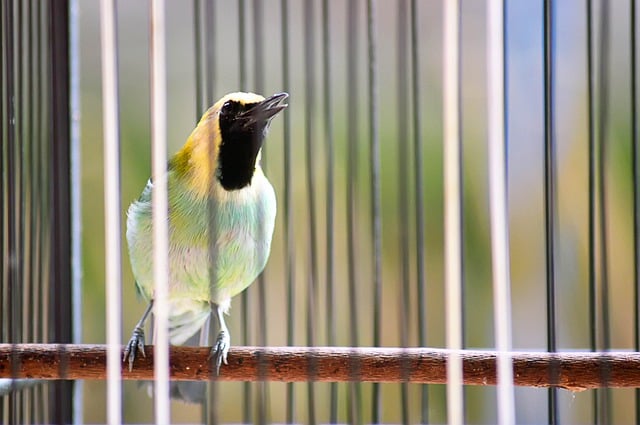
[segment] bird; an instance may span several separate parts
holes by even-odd
[[[273,118],[287,107],[288,93],[278,93],[266,98],[256,93],[236,92],[224,96],[205,112],[183,147],[170,158],[167,169],[169,234],[169,293],[168,297],[169,339],[172,345],[206,345],[205,329],[213,312],[220,329],[210,355],[214,360],[218,375],[222,362],[226,364],[230,343],[230,334],[224,317],[229,311],[232,299],[253,283],[265,267],[269,256],[276,215],[276,198],[274,189],[260,166],[261,150]],[[146,310],[135,326],[130,339],[125,347],[123,359],[132,371],[137,355],[145,356],[144,324],[153,311],[154,299],[152,205],[153,180],[149,179],[139,198],[130,205],[127,212],[126,233],[130,261],[137,293],[147,304]],[[201,394],[187,394],[186,399],[194,399]]]

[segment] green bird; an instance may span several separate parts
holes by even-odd
[[[205,112],[183,147],[170,160],[168,166],[169,238],[169,338],[172,345],[206,345],[206,334],[198,335],[214,311],[220,330],[211,352],[218,372],[222,362],[227,363],[227,355],[230,345],[230,335],[224,319],[230,307],[231,299],[247,288],[263,270],[268,260],[276,214],[276,201],[274,189],[260,168],[260,153],[272,118],[286,107],[287,93],[279,93],[267,98],[253,93],[238,92],[226,95]],[[152,214],[152,194],[153,182],[149,180],[140,197],[128,209],[126,234],[131,265],[138,293],[148,304],[147,309],[135,327],[131,338],[125,348],[124,359],[132,370],[137,354],[144,356],[144,323],[153,309],[154,295]],[[194,384],[186,394],[178,394],[180,388],[172,387],[172,396],[197,402],[201,397],[202,383],[183,383]],[[214,240],[210,241],[210,220],[213,220]]]

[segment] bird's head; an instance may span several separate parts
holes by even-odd
[[[284,102],[288,97],[288,93],[279,93],[267,98],[253,93],[236,92],[226,95],[216,102],[203,116],[184,146],[172,159],[170,166],[180,174],[189,179],[189,186],[202,195],[208,192],[210,183],[218,183],[226,191],[238,190],[250,185],[259,161],[259,154],[272,118],[288,106]]]

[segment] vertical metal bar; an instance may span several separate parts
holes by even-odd
[[[121,259],[120,182],[119,159],[118,77],[117,55],[116,0],[101,0],[102,81],[105,170],[105,228],[106,250],[106,317],[108,350],[107,355],[107,422],[112,425],[122,424],[121,377]]]
[[[382,296],[381,249],[382,224],[381,219],[380,178],[380,153],[378,103],[377,46],[376,34],[377,26],[376,4],[374,0],[367,0],[367,35],[368,57],[368,111],[370,146],[370,154],[371,202],[370,209],[372,220],[371,236],[373,244],[373,257],[374,327],[373,341],[375,346],[379,346],[381,342],[381,336],[382,316],[381,312]]]
[[[24,76],[24,66],[23,62],[24,54],[24,25],[22,19],[24,6],[22,2],[17,0],[14,17],[14,23],[16,54],[15,62],[16,66],[15,81],[16,88],[15,109],[15,119],[14,123],[16,137],[13,160],[15,169],[15,186],[11,189],[16,192],[13,206],[15,213],[14,222],[15,242],[13,259],[15,275],[12,302],[13,311],[12,324],[13,342],[18,343],[23,342],[22,330],[24,326],[22,319],[24,306],[23,302],[25,293],[24,280],[25,269],[24,244],[25,240],[24,229],[25,208],[24,199],[25,194],[24,169],[24,150],[26,146],[23,123],[24,119],[24,108],[25,98],[23,82]],[[24,422],[24,393],[19,391],[16,395],[17,399],[17,418],[19,422]],[[58,323],[57,327],[63,325]]]
[[[48,271],[48,265],[50,254],[49,247],[49,228],[48,224],[50,220],[48,209],[49,199],[49,191],[42,191],[39,200],[41,209],[40,224],[38,234],[39,238],[40,278],[37,295],[36,306],[38,322],[38,342],[48,342],[48,323],[49,305],[46,301],[49,291],[51,280]],[[45,28],[47,3],[37,2],[37,13],[35,17],[36,25],[36,55],[38,59],[38,75],[36,79],[36,98],[38,114],[36,134],[40,140],[46,140],[47,129],[46,122],[48,95],[47,85],[48,79],[47,63],[45,53],[47,49]],[[37,153],[38,187],[46,187],[47,173],[48,143],[39,143]],[[41,403],[39,422],[51,422],[48,394],[50,385],[37,386]]]
[[[26,20],[27,33],[29,38],[26,56],[28,57],[26,79],[29,92],[26,114],[27,138],[28,148],[27,161],[28,175],[26,179],[30,189],[27,195],[29,215],[27,233],[25,237],[29,246],[25,255],[29,276],[24,288],[27,293],[25,299],[25,306],[23,320],[25,327],[23,333],[25,342],[36,342],[35,335],[36,305],[35,300],[40,282],[41,266],[37,259],[38,245],[38,230],[36,226],[41,212],[37,207],[39,192],[35,190],[37,169],[36,154],[39,145],[35,128],[35,111],[39,108],[35,102],[36,95],[33,82],[37,79],[37,71],[34,67],[34,41],[36,33],[31,5],[27,5]],[[41,405],[36,398],[37,390],[35,386],[28,390],[25,409],[29,421],[34,422]]]
[[[11,59],[9,53],[11,46],[9,41],[10,33],[8,26],[8,14],[9,2],[0,2],[0,20],[2,24],[0,42],[0,134],[2,141],[0,148],[0,168],[7,170],[9,138],[9,131],[11,127],[10,114],[10,98],[9,94],[12,90],[9,77]],[[0,305],[3,309],[0,313],[0,338],[9,341],[8,318],[10,300],[8,296],[9,282],[8,272],[9,268],[9,256],[4,254],[0,260],[0,281],[2,285],[0,289]],[[8,253],[8,221],[9,217],[8,204],[8,173],[4,172],[0,178],[0,213],[2,219],[0,223],[0,240],[2,252]],[[11,399],[9,395],[1,398],[0,409],[0,421],[4,423],[10,423],[10,405]]]
[[[335,300],[334,263],[334,181],[335,163],[332,111],[332,96],[331,83],[332,79],[331,66],[331,34],[329,0],[322,0],[322,58],[324,122],[324,136],[326,140],[326,175],[327,181],[325,202],[326,226],[326,303],[327,307],[326,312],[327,345],[332,346],[336,344],[336,329],[334,304]],[[331,383],[329,390],[329,423],[337,423],[338,399],[338,388],[336,383]]]
[[[630,116],[631,122],[631,144],[633,203],[634,269],[634,351],[640,351],[640,156],[640,150],[638,144],[638,137],[637,94],[638,90],[637,81],[637,65],[636,38],[637,34],[636,17],[636,0],[630,0],[630,72],[631,94]],[[634,389],[635,413],[635,421],[636,425],[640,425],[640,389]]]
[[[246,39],[246,0],[238,0],[238,32],[239,68],[239,85],[242,92],[247,90]],[[243,341],[245,345],[251,344],[250,322],[251,300],[249,291],[243,291],[241,295],[241,301],[243,314],[241,327],[242,331]],[[251,383],[245,382],[243,385],[243,423],[252,423],[252,402]]]
[[[264,21],[263,0],[253,0],[253,36],[254,58],[254,91],[260,94],[264,94],[265,69],[264,48]],[[257,415],[256,422],[262,424],[266,423],[268,414],[269,384],[266,378],[267,364],[260,352],[258,354],[258,365],[259,382],[257,385]],[[258,323],[258,338],[257,345],[263,347],[267,345],[267,328],[266,285],[267,283],[265,273],[261,273],[258,279],[258,307],[257,311]],[[266,143],[261,150],[261,165],[265,174],[267,171],[268,147]]]
[[[445,280],[446,314],[446,333],[447,347],[452,350],[447,363],[447,421],[452,424],[463,424],[463,414],[462,360],[458,352],[462,347],[462,281],[461,270],[462,266],[461,229],[461,143],[459,131],[460,122],[459,83],[460,68],[459,61],[460,48],[459,39],[459,0],[446,1],[444,12],[444,67],[443,71],[444,81],[444,144],[445,226]]]
[[[246,57],[246,50],[247,52],[246,43],[246,0],[238,0],[238,38],[239,60],[239,81],[240,89],[244,91],[247,90],[247,80]]]
[[[356,348],[359,344],[358,331],[357,262],[356,258],[358,234],[357,222],[358,166],[358,101],[359,97],[358,82],[358,43],[359,39],[358,14],[358,0],[347,1],[347,10],[346,33],[348,38],[347,43],[347,105],[347,142],[348,146],[347,161],[347,191],[346,195],[348,270],[348,289],[350,325],[349,329],[351,345]],[[349,385],[348,423],[357,424],[362,423],[362,394],[361,385],[357,380],[359,373],[359,366],[356,362],[350,361],[350,372],[352,381]]]
[[[17,343],[15,332],[15,293],[17,289],[17,261],[15,226],[16,207],[15,156],[15,149],[18,142],[16,132],[16,66],[16,51],[14,5],[12,2],[7,2],[4,26],[6,30],[5,37],[7,41],[7,76],[8,114],[8,144],[6,153],[7,195],[7,252],[8,260],[6,275],[7,290],[6,294],[7,306],[7,340],[11,343]],[[17,410],[17,394],[13,392],[9,395],[8,408],[8,423],[18,423]]]
[[[81,112],[80,95],[80,38],[79,31],[80,27],[79,0],[70,0],[70,9],[69,33],[70,41],[70,100],[71,172],[71,250],[73,305],[73,342],[77,344],[82,342],[82,238],[81,167],[80,116]],[[84,391],[84,383],[81,379],[74,384],[73,404],[73,415],[75,423],[79,425],[83,419]]]
[[[398,217],[402,217],[398,222],[398,234],[399,254],[401,259],[400,272],[401,289],[398,298],[400,346],[406,348],[410,342],[408,334],[410,311],[410,274],[409,219],[409,123],[408,100],[409,102],[407,67],[408,54],[407,49],[407,36],[408,0],[399,0],[397,12],[396,68],[397,88],[396,96],[397,102],[397,116],[396,120],[397,130],[398,158]],[[401,407],[402,423],[409,424],[409,404],[408,383],[404,381],[401,385]],[[379,422],[382,400],[379,393],[373,403],[378,405],[374,409],[374,422]],[[402,362],[403,376],[406,380],[409,365],[407,362]]]
[[[598,213],[597,234],[598,247],[600,255],[599,262],[599,275],[600,285],[598,293],[600,311],[601,315],[599,323],[601,340],[600,344],[602,350],[606,351],[610,349],[609,281],[608,264],[607,223],[606,192],[607,188],[606,179],[606,165],[607,157],[606,140],[608,131],[609,89],[608,71],[609,63],[609,1],[601,0],[600,5],[599,38],[599,55],[598,86],[599,108],[597,142],[597,149],[596,177],[597,209]],[[596,392],[598,399],[598,422],[604,424],[611,423],[612,410],[611,393],[609,389],[604,388]],[[601,372],[601,379],[605,387],[609,377],[609,368],[605,366]]]
[[[205,72],[203,63],[206,52],[203,48],[206,43],[203,35],[206,28],[202,23],[205,16],[205,10],[208,0],[193,0],[193,6],[194,48],[195,70],[195,95],[196,101],[195,106],[196,116],[195,118],[197,124],[207,107],[205,100],[204,85],[204,78]]]
[[[38,141],[35,136],[34,125],[34,112],[37,108],[34,101],[35,95],[33,90],[35,77],[33,48],[34,42],[34,22],[31,4],[27,3],[24,8],[25,34],[27,38],[26,56],[26,82],[27,98],[25,110],[25,138],[28,144],[26,155],[26,164],[27,173],[25,178],[29,189],[27,193],[27,206],[26,211],[28,215],[27,224],[25,228],[25,238],[27,245],[25,250],[26,268],[28,275],[26,279],[24,289],[26,293],[24,299],[25,306],[23,310],[23,341],[28,342],[36,342],[34,338],[34,326],[36,305],[34,301],[38,283],[38,265],[36,257],[37,230],[35,224],[40,211],[36,206],[37,190],[35,190],[35,175],[37,166],[35,162],[35,153]],[[34,423],[36,414],[39,407],[35,398],[36,393],[35,385],[30,387],[26,390],[25,413],[25,423]],[[77,382],[73,391],[77,391],[78,386]],[[77,416],[74,410],[73,415],[75,420]]]
[[[16,1],[13,18],[14,22],[15,69],[14,80],[15,87],[14,116],[15,139],[13,148],[13,155],[9,158],[13,163],[13,175],[14,183],[9,190],[13,191],[14,200],[11,206],[13,210],[13,234],[12,267],[13,283],[11,300],[12,306],[11,329],[12,343],[22,343],[22,317],[24,286],[24,258],[23,254],[24,238],[23,228],[24,216],[24,203],[23,152],[25,144],[23,129],[22,125],[24,96],[22,81],[24,72],[22,59],[23,45],[23,24],[21,19],[23,6],[22,1]],[[15,397],[15,418],[17,423],[24,423],[24,393],[16,390]],[[57,328],[62,324],[55,322]],[[16,370],[20,366],[15,366]]]
[[[4,103],[10,98],[5,94],[8,90],[8,81],[6,77],[7,72],[5,66],[7,62],[5,58],[8,49],[7,44],[6,8],[8,2],[0,2],[0,21],[2,24],[0,42],[0,139],[2,142],[0,145],[0,168],[6,170],[6,149],[8,142],[8,135],[5,133],[6,125],[9,122],[7,108]],[[6,315],[8,304],[6,293],[8,287],[7,282],[6,272],[8,268],[8,256],[4,254],[0,260],[0,306],[2,310],[0,312],[0,338],[7,341],[7,320]],[[6,183],[6,173],[1,173],[0,179],[0,251],[7,253],[6,241],[7,203],[5,197],[7,196]],[[8,412],[8,403],[9,397],[2,397],[0,400],[0,422],[9,423]]]
[[[264,21],[263,0],[253,0],[253,28],[254,60],[254,88],[256,93],[263,94],[265,77],[264,42]]]
[[[293,213],[292,183],[291,136],[291,120],[289,111],[285,111],[283,118],[284,122],[283,129],[284,146],[283,150],[284,166],[284,213],[285,237],[285,266],[287,283],[286,287],[287,323],[287,345],[294,345],[295,341],[295,244]],[[281,0],[281,15],[282,19],[281,30],[282,68],[282,84],[284,92],[290,92],[290,67],[289,58],[290,54],[289,35],[289,0]],[[293,383],[288,383],[286,387],[286,423],[290,424],[294,422],[295,414],[295,396]]]
[[[169,383],[169,284],[168,277],[169,273],[168,183],[167,167],[166,90],[166,46],[165,35],[166,31],[165,12],[165,0],[151,0],[151,59],[152,169],[153,193],[152,197],[153,239],[154,311],[155,346],[154,351],[154,407],[156,423],[168,425],[171,421],[170,414]]]
[[[0,20],[2,24],[0,42],[0,136],[2,140],[0,147],[0,168],[7,171],[7,152],[10,141],[9,132],[11,125],[9,109],[11,87],[9,81],[9,67],[10,59],[9,55],[10,45],[9,40],[10,34],[8,26],[8,12],[9,2],[0,2]],[[8,274],[9,266],[9,256],[4,254],[0,260],[0,305],[0,339],[9,341],[8,316],[10,301],[8,296],[9,282]],[[8,194],[7,173],[3,172],[0,176],[0,212],[1,216],[0,227],[0,245],[2,252],[8,253]],[[0,422],[9,423],[10,396],[2,397],[0,404]]]
[[[6,149],[8,145],[8,127],[5,123],[9,123],[8,107],[5,104],[9,98],[7,94],[8,90],[8,81],[6,77],[6,65],[7,61],[5,58],[8,49],[7,44],[6,6],[9,2],[2,2],[0,5],[0,21],[2,24],[0,43],[0,138],[2,142],[0,145],[0,168],[6,170]],[[8,305],[5,292],[8,286],[7,283],[6,273],[8,266],[8,256],[3,255],[0,261],[0,306],[2,309],[0,312],[0,339],[7,340],[7,333],[6,325],[8,321],[6,315]],[[7,203],[5,199],[8,192],[6,188],[6,173],[2,173],[0,177],[0,245],[2,252],[8,252],[6,248],[6,237]],[[0,405],[0,419],[7,419],[4,417],[6,397]]]
[[[504,0],[493,0],[488,3],[487,23],[488,109],[489,176],[493,282],[494,310],[494,323],[496,339],[498,378],[498,422],[505,425],[515,423],[514,397],[512,359],[510,353],[512,348],[511,329],[510,270],[507,191],[505,115],[504,43]]]
[[[416,278],[418,302],[418,343],[422,348],[427,345],[426,297],[425,246],[425,225],[423,163],[423,153],[421,123],[422,117],[420,103],[420,71],[418,10],[416,0],[410,0],[411,52],[411,83],[413,115],[414,176],[415,194],[416,262]],[[420,423],[429,424],[428,385],[420,385]]]
[[[45,2],[40,4],[40,8],[41,44],[41,56],[42,70],[40,82],[41,92],[41,107],[40,134],[41,140],[48,140],[50,129],[49,119],[52,107],[51,102],[52,95],[50,74],[51,70],[51,63],[49,53],[49,25],[52,6]],[[43,269],[45,273],[45,277],[41,295],[41,301],[44,342],[52,341],[52,330],[51,312],[54,308],[51,304],[49,295],[53,289],[53,277],[50,272],[52,261],[52,214],[50,207],[52,200],[52,194],[50,190],[46,190],[44,196],[44,204],[48,210],[42,232],[43,238]],[[43,143],[40,152],[40,162],[44,171],[41,175],[41,187],[47,187],[50,180],[49,159],[52,155],[52,148],[50,143]],[[45,418],[47,422],[51,422],[55,419],[52,404],[56,402],[50,396],[53,386],[49,384],[44,395],[46,409]]]
[[[556,333],[557,323],[556,318],[555,275],[555,218],[556,212],[555,201],[556,175],[554,105],[554,36],[553,5],[551,0],[544,0],[544,35],[543,39],[544,73],[544,142],[545,149],[544,174],[545,242],[546,264],[547,348],[549,352],[556,352]],[[557,389],[551,387],[548,391],[548,420],[550,424],[558,423]]]
[[[15,273],[15,261],[16,257],[15,248],[15,230],[14,226],[15,216],[14,208],[16,204],[15,193],[15,147],[17,143],[16,130],[16,115],[15,100],[16,96],[15,71],[15,44],[14,13],[13,2],[8,2],[4,25],[6,29],[7,49],[7,82],[8,108],[8,139],[6,168],[7,178],[7,221],[8,247],[7,252],[9,260],[7,274],[7,298],[8,302],[7,315],[7,337],[9,342],[16,343],[13,329],[14,317],[14,309]]]
[[[589,281],[588,285],[589,301],[589,325],[590,347],[591,351],[597,351],[597,333],[596,288],[596,275],[597,271],[596,267],[595,222],[595,189],[595,154],[596,150],[595,139],[595,109],[596,107],[594,99],[595,82],[594,63],[593,44],[593,21],[592,0],[586,0],[587,38],[587,74],[588,130],[588,135],[589,173],[588,179],[589,205],[589,224],[588,228],[589,248]],[[594,391],[593,408],[593,421],[595,422],[598,415],[598,411],[597,390]]]
[[[215,71],[215,0],[197,0],[194,12],[194,18],[198,24],[195,36],[198,43],[196,48],[197,54],[196,60],[197,74],[196,88],[199,101],[196,112],[196,122],[199,122],[200,118],[215,101],[214,95]],[[219,395],[218,384],[214,379],[207,383],[206,390],[206,401],[202,410],[203,422],[212,425],[218,423],[218,403]],[[213,277],[215,266],[215,242],[216,238],[215,217],[216,208],[211,196],[208,204],[209,218],[209,246],[210,264],[209,275]],[[215,342],[215,326],[205,326],[202,332],[209,331],[206,340]],[[210,164],[215,160],[211,155],[209,159]],[[215,358],[211,357],[212,367]]]
[[[308,205],[309,247],[309,255],[308,259],[310,269],[308,275],[306,330],[307,336],[307,344],[312,347],[316,344],[316,324],[318,267],[317,262],[317,224],[315,194],[315,164],[316,160],[314,152],[315,108],[315,37],[314,12],[315,2],[311,0],[306,0],[304,4],[304,59],[305,81],[305,135],[307,199]],[[308,408],[307,423],[316,424],[315,389],[314,385],[315,367],[314,359],[309,359],[309,381],[307,386]]]
[[[33,306],[34,306],[33,324],[34,342],[42,342],[41,324],[42,320],[39,301],[39,296],[42,289],[43,270],[42,265],[42,246],[41,233],[44,211],[41,192],[34,200],[34,207],[39,212],[36,216],[35,226],[34,261],[36,273],[34,277],[36,284],[34,292]],[[40,7],[37,3],[31,15],[32,22],[31,26],[34,28],[33,41],[33,75],[31,79],[34,106],[33,104],[32,129],[33,137],[39,137],[39,128],[41,119],[40,110],[41,96],[40,79],[42,72],[42,64],[40,58],[40,28],[38,18],[40,11]],[[40,186],[42,171],[39,161],[39,143],[34,146],[33,158],[34,172],[33,179],[35,185]]]
[[[69,7],[68,0],[52,3],[49,16],[49,43],[48,47],[51,73],[51,103],[49,121],[52,137],[51,151],[52,165],[49,180],[52,205],[51,250],[51,271],[53,290],[49,298],[54,326],[51,339],[60,343],[70,343],[72,339],[71,325],[72,317],[71,263],[70,258],[71,247],[70,190],[69,67]],[[72,394],[73,382],[63,381],[52,385],[53,422],[72,422]],[[59,367],[63,377],[67,367],[66,362],[62,362]]]
[[[3,161],[0,165],[3,171],[3,196],[4,200],[3,219],[3,252],[7,253],[3,257],[3,285],[4,299],[3,336],[6,341],[14,343],[13,326],[13,311],[14,271],[16,259],[14,244],[13,228],[14,216],[13,207],[15,203],[13,152],[16,142],[15,127],[16,120],[15,111],[15,96],[16,92],[15,81],[15,37],[13,17],[14,4],[10,2],[3,2],[4,10],[3,23],[4,33],[2,39],[4,43],[5,75],[6,89],[5,93],[6,99],[5,117],[6,129],[3,151]],[[2,419],[9,423],[17,423],[16,401],[16,393],[11,393],[5,399],[5,415]]]
[[[213,0],[194,0],[193,4],[194,42],[194,52],[196,112],[195,121],[196,125],[210,105],[208,95],[209,87],[207,83],[213,70],[208,69],[209,59],[209,31],[212,30],[209,20],[210,16],[209,10],[213,8]],[[218,423],[217,412],[217,388],[215,380],[208,380],[205,389],[205,401],[202,407],[202,422],[211,425]],[[214,265],[213,261],[215,248],[212,243],[214,233],[212,212],[214,207],[208,204],[209,217],[208,230],[210,235],[208,248],[210,257],[209,275],[213,276]],[[211,317],[201,331],[201,341],[215,341],[214,327],[209,325]],[[210,366],[213,367],[214,361],[213,356],[210,360]]]
[[[34,207],[34,190],[33,177],[34,168],[33,153],[36,142],[33,133],[33,99],[32,82],[34,78],[32,64],[33,42],[31,12],[30,4],[26,3],[23,9],[24,34],[25,40],[23,48],[24,71],[23,69],[24,79],[25,101],[23,105],[23,112],[24,116],[23,123],[25,143],[24,154],[24,178],[26,190],[25,197],[25,212],[24,235],[25,242],[24,251],[25,267],[23,307],[23,315],[22,320],[24,324],[22,330],[24,342],[33,342],[32,328],[33,306],[33,295],[35,288],[34,276],[36,267],[33,261],[34,246],[33,241],[34,236],[33,227],[37,213]],[[31,392],[27,395],[31,399]]]
[[[17,204],[16,193],[16,168],[15,153],[18,140],[16,122],[18,118],[16,108],[17,87],[16,82],[17,64],[15,18],[15,5],[9,2],[7,9],[8,22],[5,24],[9,33],[7,42],[8,52],[7,82],[9,99],[8,103],[9,121],[8,129],[7,166],[7,231],[8,247],[7,252],[9,259],[7,266],[7,299],[8,303],[7,314],[8,327],[7,331],[8,341],[12,343],[18,343],[15,326],[15,318],[17,314],[16,296],[17,284],[17,264],[18,260],[17,247],[17,233],[15,227],[15,221],[18,213],[15,209]],[[18,393],[14,391],[9,396],[9,402],[8,415],[10,423],[19,423]]]
[[[30,220],[32,211],[29,207],[28,198],[32,191],[28,189],[29,182],[27,170],[29,166],[27,158],[27,154],[32,143],[27,132],[28,115],[27,108],[29,101],[25,82],[28,81],[28,55],[26,51],[28,25],[25,19],[25,11],[29,5],[25,2],[20,0],[17,4],[15,17],[17,49],[16,63],[17,67],[16,78],[17,91],[16,102],[16,133],[17,137],[16,164],[16,219],[16,266],[18,289],[14,293],[15,297],[14,306],[16,315],[14,321],[16,342],[28,342],[26,332],[29,321],[28,311],[30,307],[28,303],[28,295],[30,291],[30,255],[27,225]],[[27,421],[28,414],[29,392],[24,390],[17,393],[18,409],[18,421],[23,423]],[[62,328],[69,326],[64,322],[57,325]]]
[[[30,146],[28,159],[30,171],[29,178],[31,189],[30,200],[31,220],[29,228],[31,246],[29,250],[31,263],[28,267],[30,268],[32,281],[28,298],[29,310],[26,322],[29,329],[27,342],[40,342],[39,330],[40,322],[38,307],[38,295],[40,290],[43,273],[40,254],[41,250],[40,225],[42,221],[43,209],[40,201],[41,191],[32,189],[38,187],[39,176],[41,172],[38,165],[38,151],[37,114],[39,110],[38,101],[39,95],[36,90],[39,73],[39,66],[37,46],[38,29],[37,20],[37,4],[31,4],[28,11],[29,44],[28,48],[29,68],[27,79],[30,91],[28,117],[29,137],[32,141]],[[35,385],[29,390],[30,400],[29,413],[31,422],[36,423],[41,420],[43,385]],[[77,413],[73,411],[73,418],[82,417],[81,412]],[[82,387],[77,381],[74,385],[74,391]]]
[[[34,95],[32,83],[34,73],[32,65],[33,51],[33,23],[30,4],[26,2],[20,8],[22,12],[18,18],[21,22],[23,30],[17,35],[23,39],[21,53],[23,63],[21,72],[22,76],[20,102],[21,110],[18,122],[22,136],[21,146],[22,168],[21,183],[22,203],[22,228],[19,235],[22,240],[22,296],[21,341],[26,342],[33,342],[33,319],[35,307],[33,300],[37,285],[36,280],[37,270],[39,265],[35,263],[35,249],[34,241],[36,234],[33,224],[39,212],[34,207],[34,201],[38,192],[34,183],[33,175],[35,167],[34,160],[34,153],[39,141],[34,135],[33,126],[33,111],[36,107],[33,99]],[[22,391],[22,421],[27,422],[33,422],[35,414],[34,403],[35,390],[32,386],[36,384],[32,381],[25,386],[29,389]]]
[[[5,85],[5,66],[6,42],[7,38],[5,35],[6,28],[5,19],[5,13],[6,1],[0,4],[0,21],[4,25],[1,30],[2,36],[0,39],[0,138],[1,142],[0,147],[0,168],[5,169],[5,149],[8,143],[8,138],[5,134],[6,124],[8,121],[8,115],[5,116],[6,109],[5,104],[8,98],[6,95],[7,89]],[[7,340],[6,330],[5,328],[7,321],[5,316],[7,309],[5,294],[5,290],[7,286],[5,274],[7,266],[7,257],[5,254],[0,260],[0,339]],[[6,204],[5,197],[7,193],[5,186],[6,173],[0,174],[0,247],[2,252],[6,252],[5,241],[5,236]],[[4,419],[4,403],[5,397],[0,404],[0,419]]]
[[[605,0],[601,0],[600,12],[599,47],[600,58],[599,63],[598,88],[600,104],[599,110],[597,142],[598,155],[599,159],[597,166],[597,176],[599,189],[598,194],[598,202],[600,210],[599,221],[599,238],[601,259],[600,276],[601,281],[600,290],[600,297],[602,340],[602,348],[606,350],[610,349],[610,327],[608,293],[608,265],[606,199],[606,141],[608,126],[609,94],[608,90],[609,40],[609,3]]]
[[[194,31],[196,95],[196,124],[209,106],[211,106],[214,102],[215,62],[215,4],[214,0],[194,0]]]
[[[215,186],[214,179],[216,178],[214,173],[209,173],[207,185],[209,191],[207,204],[208,220],[207,226],[208,230],[208,244],[209,266],[208,273],[211,279],[215,279],[218,255],[216,244],[219,236],[218,221],[217,219],[218,207],[215,197]],[[218,411],[219,407],[218,399],[219,387],[217,380],[213,377],[209,382],[207,386],[207,402],[203,410],[208,424],[215,424],[219,423]],[[216,158],[213,144],[209,144],[207,155],[208,165],[209,169],[213,169]],[[214,330],[216,326],[210,326],[210,321],[210,316],[202,331],[208,333],[211,341],[216,341],[217,336]],[[218,290],[215,285],[210,285],[210,289],[209,299],[213,300],[218,298],[217,293]],[[209,121],[206,131],[212,135],[215,130],[213,121]],[[215,356],[210,356],[210,366],[213,370],[215,363]]]
[[[215,0],[206,0],[204,7],[205,22],[204,41],[203,45],[205,49],[206,59],[205,78],[206,82],[205,97],[205,102],[202,110],[202,114],[208,108],[214,104],[215,100],[215,92],[216,70],[215,64],[216,52]]]
[[[590,339],[592,352],[599,348],[606,350],[610,347],[610,333],[608,303],[608,265],[606,237],[606,194],[605,169],[606,156],[605,140],[607,132],[608,106],[608,26],[609,14],[607,1],[600,3],[599,47],[598,92],[599,108],[598,124],[596,128],[596,104],[594,95],[596,82],[595,65],[593,50],[593,18],[591,1],[587,1],[588,65],[589,86],[588,90],[589,112],[589,258],[590,262],[589,277],[590,327]],[[593,422],[606,423],[610,421],[610,393],[607,389],[595,390]],[[608,372],[605,368],[603,372],[603,380],[607,380]],[[600,318],[598,314],[598,303],[600,307]]]
[[[19,342],[30,342],[30,336],[31,308],[30,297],[33,291],[32,283],[33,281],[31,228],[34,212],[31,207],[32,203],[33,193],[30,176],[31,163],[30,158],[34,140],[29,131],[30,116],[29,109],[31,105],[30,92],[30,58],[29,54],[30,40],[30,29],[28,20],[29,10],[29,3],[23,1],[17,3],[15,20],[17,41],[17,70],[16,129],[18,137],[17,149],[17,175],[18,183],[17,190],[18,198],[16,206],[18,211],[16,227],[18,238],[17,254],[20,291],[16,291],[18,305],[17,306],[16,335]],[[18,421],[25,423],[30,421],[30,410],[32,390],[31,385],[27,382],[18,394],[19,402]]]

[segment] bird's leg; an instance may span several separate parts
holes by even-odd
[[[216,373],[219,374],[220,367],[223,361],[227,365],[227,356],[230,345],[230,335],[224,319],[224,313],[222,308],[216,304],[211,304],[212,309],[216,314],[219,326],[219,332],[214,345],[211,350],[210,357],[215,357],[216,369]]]
[[[123,361],[128,361],[129,365],[129,371],[132,371],[133,365],[138,351],[143,357],[147,357],[144,350],[144,326],[145,322],[152,310],[153,304],[153,300],[151,300],[141,318],[134,328],[131,338],[125,347]]]

